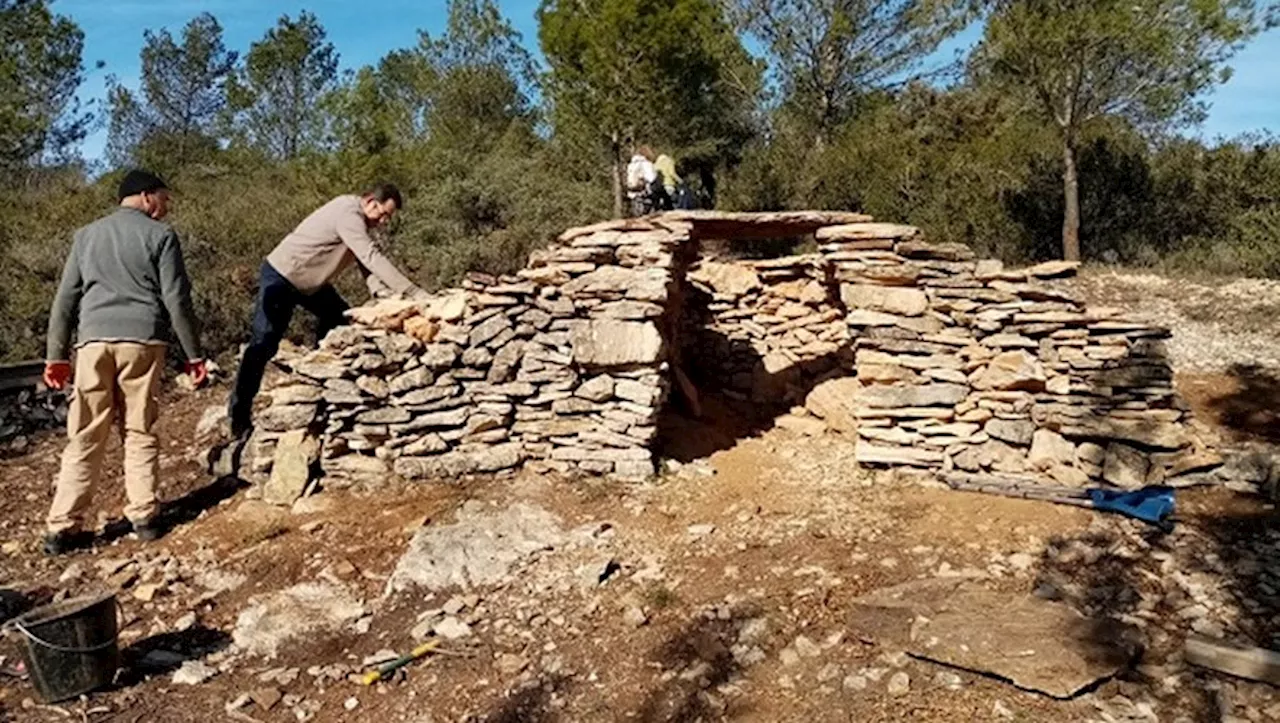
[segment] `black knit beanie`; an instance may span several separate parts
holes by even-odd
[[[168,188],[167,184],[158,176],[145,170],[136,169],[129,171],[121,181],[118,192],[118,200],[122,200],[128,197],[143,193],[149,193]]]

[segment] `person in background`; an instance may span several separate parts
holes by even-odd
[[[186,372],[198,387],[208,378],[191,303],[191,288],[177,234],[161,220],[167,215],[171,196],[164,181],[150,172],[134,170],[127,173],[119,186],[119,209],[76,232],[50,313],[44,382],[50,389],[61,390],[71,384],[68,418],[68,438],[47,523],[44,551],[50,555],[62,554],[89,541],[91,533],[82,529],[84,514],[101,473],[105,449],[112,426],[120,426],[124,439],[125,514],[138,538],[146,542],[159,538],[157,490],[160,446],[156,434],[159,406],[158,395],[170,330],[175,334],[186,356]],[[76,328],[74,374],[70,354],[73,324]]]
[[[338,196],[308,216],[274,248],[261,266],[259,289],[253,312],[251,339],[244,353],[227,406],[233,441],[244,441],[252,428],[253,403],[261,385],[266,366],[275,355],[291,321],[295,308],[301,306],[317,317],[317,341],[331,330],[344,324],[348,305],[331,283],[335,277],[350,266],[358,266],[374,296],[396,295],[419,299],[426,294],[395,267],[371,239],[369,231],[386,223],[405,205],[400,191],[392,184],[377,184],[361,194]]]
[[[663,194],[658,199],[660,210],[673,210],[679,197],[682,181],[676,170],[675,160],[669,155],[664,153],[657,156],[654,165]]]
[[[628,165],[626,173],[626,192],[629,200],[632,216],[644,216],[655,209],[653,190],[659,179],[653,162],[654,156],[652,149],[646,145],[642,145],[637,148]]]

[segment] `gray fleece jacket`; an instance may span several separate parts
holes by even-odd
[[[191,303],[191,291],[177,234],[167,224],[154,220],[141,211],[125,207],[78,230],[52,306],[47,337],[47,361],[68,360],[73,328],[78,326],[75,339],[79,345],[95,341],[165,342],[171,327],[189,360],[203,358]]]

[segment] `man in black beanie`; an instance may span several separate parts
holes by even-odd
[[[146,171],[134,170],[125,175],[119,187],[119,209],[77,231],[50,313],[44,382],[57,391],[73,383],[68,416],[68,441],[47,523],[46,554],[61,554],[83,540],[83,516],[101,472],[106,443],[113,425],[118,423],[124,434],[124,475],[128,503],[124,510],[139,538],[150,541],[161,534],[156,525],[159,443],[155,432],[159,412],[157,399],[170,327],[188,358],[186,370],[198,387],[207,377],[192,309],[190,287],[178,238],[171,227],[161,221],[168,213],[169,191],[162,179]],[[70,356],[75,325],[75,375]]]

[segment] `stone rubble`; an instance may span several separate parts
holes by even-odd
[[[67,413],[67,396],[63,393],[50,391],[41,386],[37,389],[14,389],[0,391],[0,454],[20,454],[29,448],[33,434],[40,431],[57,428],[65,424]]]

